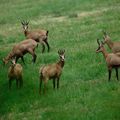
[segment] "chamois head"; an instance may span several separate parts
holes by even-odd
[[[26,30],[27,32],[28,28],[29,21],[23,21],[25,20],[21,21],[21,23],[25,32]]]
[[[2,60],[4,65],[5,65],[10,61],[5,58],[2,59],[4,60]]]
[[[104,43],[103,41],[104,45],[108,40],[109,42],[110,38],[106,32],[104,30],[103,32],[103,37]]]
[[[104,48],[103,44],[104,46],[104,44],[101,40],[101,44],[99,41],[99,39],[97,39],[98,47],[96,51],[96,53],[102,52]]]
[[[64,55],[65,51],[66,50],[58,50],[58,53],[61,61],[64,61],[65,59],[65,53]]]
[[[9,60],[10,59],[4,58],[3,59],[3,63],[4,65],[8,64]],[[16,63],[15,58],[11,58],[11,62],[14,66]]]

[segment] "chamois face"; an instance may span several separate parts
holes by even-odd
[[[106,32],[102,33],[104,34],[103,38],[104,42],[103,41],[104,44],[107,43],[108,40],[109,42],[110,38],[107,34]]]
[[[28,30],[28,26],[29,22],[25,21],[27,22],[23,21],[21,23],[25,32],[26,31]]]
[[[59,50],[58,53],[61,61],[64,61],[65,59],[65,53],[64,55],[65,51],[66,50]]]
[[[15,59],[12,59],[11,62],[14,67],[16,63]]]

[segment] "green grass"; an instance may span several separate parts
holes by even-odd
[[[23,65],[20,59],[18,62],[22,64],[24,69],[24,84],[23,89],[17,90],[15,85],[15,81],[13,82],[11,91],[8,90],[8,84],[7,71],[10,64],[3,66],[1,60],[0,63],[0,108],[0,120],[19,120],[23,119],[32,120],[120,120],[120,113],[119,115],[120,108],[120,83],[116,80],[115,73],[113,70],[111,82],[106,81],[108,76],[107,69],[105,61],[102,54],[96,54],[95,51],[98,46],[96,40],[98,38],[103,39],[102,30],[106,30],[110,35],[113,41],[117,41],[120,40],[119,36],[120,26],[120,0],[73,0],[58,0],[60,1],[52,0],[11,0],[1,0],[0,3],[0,52],[0,59],[6,56],[12,48],[14,44],[19,42],[25,39],[20,21],[24,19],[30,20],[30,29],[41,29],[41,28],[49,30],[49,41],[51,48],[50,53],[45,52],[45,54],[41,54],[41,44],[36,50],[37,56],[37,60],[35,64],[31,64],[32,57],[30,55],[26,55],[25,58],[26,65]],[[62,75],[60,81],[60,90],[53,90],[52,85],[52,81],[48,81],[46,95],[38,95],[39,81],[39,69],[42,65],[56,62],[58,58],[57,50],[63,48],[67,51],[65,52],[66,58],[65,64]],[[107,46],[105,47],[110,51]]]

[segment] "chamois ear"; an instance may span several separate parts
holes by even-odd
[[[58,50],[58,54],[62,53],[61,52],[61,50]]]
[[[63,49],[63,53],[65,53],[65,49]]]
[[[65,50],[58,50],[58,54],[64,54],[65,52]]]

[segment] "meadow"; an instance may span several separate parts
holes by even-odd
[[[102,54],[96,54],[95,50],[99,47],[96,41],[97,38],[103,39],[103,35],[102,31],[105,30],[109,34],[113,41],[120,41],[120,0],[51,0],[0,0],[0,70],[0,120],[120,120],[120,82],[117,81],[115,75],[115,71],[112,72],[111,82],[108,82],[108,74],[106,64]],[[24,79],[24,85],[22,89],[16,89],[15,81],[13,82],[11,91],[9,91],[8,86],[8,80],[7,73],[10,63],[5,66],[3,65],[2,60],[10,51],[15,44],[25,39],[23,32],[22,26],[20,22],[22,20],[30,20],[29,30],[42,29],[49,30],[49,34],[48,41],[50,45],[51,49],[49,53],[46,51],[43,55],[41,52],[41,46],[40,44],[36,50],[37,56],[36,64],[32,64],[32,57],[28,53],[25,57],[25,66],[20,59],[18,62],[23,65],[24,73],[23,77]],[[53,90],[52,81],[49,81],[47,85],[47,90],[45,95],[39,95],[38,91],[39,87],[39,68],[43,65],[47,64],[54,63],[59,59],[58,53],[57,53],[59,49],[65,49],[65,54],[66,58],[65,63],[60,81],[60,86],[59,90]],[[107,51],[111,52],[107,46],[105,46]],[[119,74],[120,77],[120,71]]]

